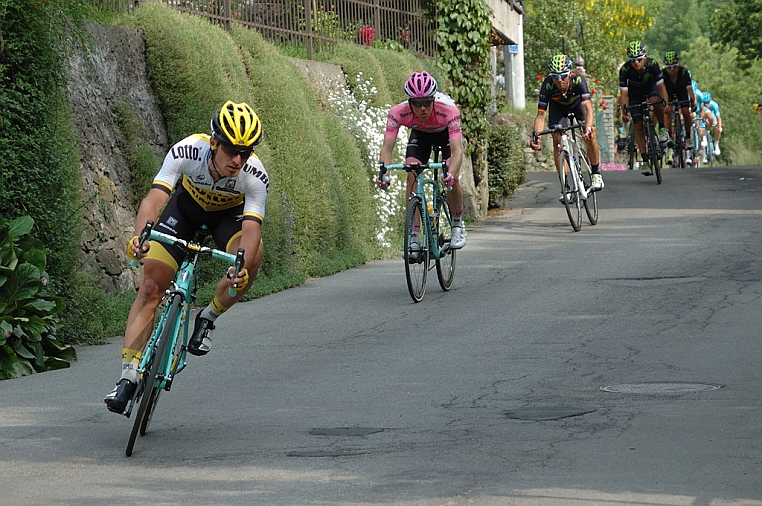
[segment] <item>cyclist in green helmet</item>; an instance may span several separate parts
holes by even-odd
[[[594,115],[591,97],[586,80],[580,72],[572,70],[572,60],[566,54],[557,54],[550,59],[548,65],[549,74],[542,83],[538,103],[538,109],[533,128],[535,132],[543,130],[547,110],[549,125],[561,124],[565,126],[568,124],[567,114],[572,112],[579,123],[585,126],[582,130],[592,171],[592,189],[601,190],[604,186],[603,178],[599,171],[600,152],[596,137],[594,122]],[[560,134],[553,134],[554,158],[559,176],[561,169],[558,165],[558,147],[560,143]],[[538,151],[541,147],[539,139],[532,141],[531,147]],[[559,200],[563,201],[563,195],[559,195]]]
[[[666,126],[669,131],[670,138],[674,139],[674,134],[670,120],[672,113],[672,107],[675,106],[674,101],[686,101],[690,100],[691,104],[680,106],[681,113],[685,130],[686,139],[691,139],[692,114],[692,110],[695,106],[696,100],[693,89],[691,73],[688,69],[680,65],[680,56],[678,52],[674,51],[667,51],[664,56],[663,60],[664,64],[664,82],[670,102],[665,112],[667,120]],[[672,148],[669,148],[667,154],[667,163],[671,165],[674,161],[674,154]],[[688,154],[687,159],[692,160],[692,154]]]
[[[643,175],[649,176],[652,174],[648,159],[649,154],[646,150],[645,132],[642,121],[643,111],[639,108],[635,108],[628,112],[627,106],[639,105],[647,100],[654,103],[654,113],[659,126],[658,134],[660,142],[665,143],[669,142],[669,135],[665,127],[665,117],[664,106],[669,100],[659,64],[654,59],[647,57],[647,47],[640,41],[636,40],[629,43],[627,49],[628,60],[621,67],[619,73],[620,94],[619,104],[622,109],[622,120],[626,122],[631,115],[635,128],[636,140],[643,161],[641,169]]]

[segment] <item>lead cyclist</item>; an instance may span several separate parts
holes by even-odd
[[[214,322],[248,291],[262,258],[261,228],[270,181],[263,166],[252,150],[262,139],[262,125],[257,115],[247,104],[227,101],[211,118],[211,136],[201,133],[189,136],[175,144],[167,154],[149,192],[140,204],[135,223],[135,235],[128,243],[126,252],[130,259],[143,260],[144,274],[136,297],[128,316],[123,345],[121,374],[116,386],[104,399],[109,411],[122,414],[134,395],[139,378],[138,366],[144,349],[153,330],[155,312],[185,255],[180,248],[155,241],[140,245],[138,236],[149,220],[156,222],[155,230],[190,241],[202,225],[206,225],[219,249],[235,254],[239,247],[245,250],[243,269],[237,273],[230,272],[219,281],[214,300],[196,316],[194,332],[188,343],[189,354],[204,355],[210,350]],[[235,296],[228,294],[231,287]]]

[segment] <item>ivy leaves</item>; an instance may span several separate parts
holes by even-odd
[[[483,0],[445,0],[439,4],[439,20],[437,36],[437,42],[440,48],[438,65],[450,81],[449,92],[461,110],[463,132],[468,142],[466,147],[471,154],[475,149],[485,150],[489,122],[487,114],[490,102],[491,69],[489,65],[490,47],[489,37],[491,32],[490,9]]]

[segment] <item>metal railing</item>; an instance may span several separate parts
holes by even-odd
[[[130,12],[142,3],[148,1],[157,1],[183,12],[206,17],[212,22],[228,30],[234,24],[256,28],[269,42],[306,50],[308,59],[313,59],[314,51],[331,51],[339,41],[368,46],[400,47],[416,51],[431,58],[437,54],[435,12],[423,13],[420,0],[90,0],[95,7],[121,12]]]

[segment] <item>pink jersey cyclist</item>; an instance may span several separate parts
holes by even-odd
[[[380,164],[391,164],[393,151],[400,126],[404,126],[410,129],[405,158],[406,163],[418,162],[427,163],[434,146],[441,147],[442,159],[448,162],[448,176],[447,185],[453,188],[448,195],[448,201],[452,214],[452,237],[450,245],[451,249],[461,249],[466,241],[462,222],[463,204],[462,189],[459,182],[459,176],[463,158],[461,115],[453,99],[446,95],[438,92],[436,81],[427,72],[415,72],[408,79],[403,88],[408,100],[391,107],[388,115],[386,128],[380,154]],[[411,171],[407,177],[407,194],[411,194],[415,176]],[[377,184],[381,188],[388,186],[385,181],[378,180]],[[411,244],[416,245],[417,236],[414,232]]]
[[[425,121],[421,121],[413,112],[408,101],[402,102],[392,107],[389,112],[384,137],[388,139],[396,139],[400,125],[427,133],[434,133],[448,130],[448,139],[462,139],[461,120],[460,112],[452,98],[447,95],[437,92],[434,97],[434,111]]]

